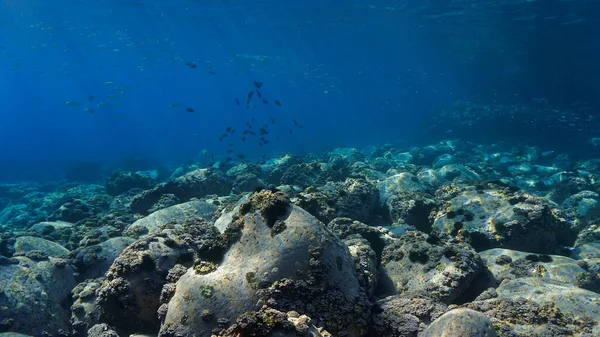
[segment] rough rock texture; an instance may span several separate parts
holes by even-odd
[[[74,223],[87,218],[91,217],[93,213],[92,207],[86,202],[82,200],[78,199],[74,199],[62,205],[50,216],[49,220],[54,220],[70,222]]]
[[[478,276],[475,283],[480,291],[482,291],[490,287],[498,287],[503,280],[510,280],[522,277],[534,277],[546,280],[556,281],[573,285],[589,290],[596,291],[600,290],[600,280],[595,272],[589,268],[585,269],[585,264],[581,262],[567,257],[554,255],[541,255],[497,248],[481,252],[480,255],[486,267],[486,271]]]
[[[332,319],[315,323],[329,330],[328,324],[339,330],[351,330],[349,323],[355,319],[357,312],[368,311],[366,303],[357,303],[359,298],[364,298],[355,271],[354,260],[345,245],[320,222],[305,211],[292,205],[284,194],[264,190],[252,195],[248,202],[242,204],[224,234],[232,245],[219,265],[199,270],[191,268],[176,282],[176,289],[170,301],[161,330],[161,336],[170,336],[175,332],[185,335],[200,334],[218,327],[220,321],[232,321],[245,312],[259,309],[256,304],[260,302],[283,312],[294,310],[297,306],[297,312],[312,317],[321,317],[313,314],[326,315]],[[364,328],[364,321],[358,326]]]
[[[266,184],[260,179],[262,172],[260,166],[256,164],[252,164],[240,163],[233,167],[227,171],[227,175],[233,180],[233,190],[235,193],[246,192],[251,192],[261,188],[265,188]]]
[[[218,329],[213,330],[213,336],[218,337],[258,336],[283,337],[295,337],[299,336],[316,337],[330,337],[331,335],[326,331],[312,325],[313,320],[309,317],[305,315],[300,315],[296,312],[292,311],[286,313],[268,307],[264,307],[257,311],[249,311],[239,316],[231,326],[225,329]]]
[[[72,269],[61,259],[38,256],[37,261],[25,256],[21,256],[11,259],[10,264],[0,264],[0,322],[1,332],[10,331],[15,331],[40,337],[45,332],[51,334],[57,334],[59,330],[69,331],[69,310],[64,303],[68,303],[70,291],[74,288],[76,284]]]
[[[390,198],[396,195],[403,193],[407,193],[424,192],[427,190],[426,187],[421,184],[419,180],[415,175],[408,172],[403,172],[387,178],[380,182],[378,185],[380,197],[379,198],[382,203],[387,203]]]
[[[218,261],[223,253],[224,245],[216,228],[200,218],[171,224],[160,233],[155,233],[138,240],[123,251],[110,268],[100,286],[95,292],[94,305],[95,315],[84,315],[84,318],[93,318],[78,325],[82,328],[89,327],[97,323],[106,323],[126,333],[139,332],[154,333],[158,331],[160,323],[157,315],[157,311],[160,305],[160,297],[163,286],[167,283],[171,269],[180,265],[191,267],[203,261]]]
[[[466,336],[475,337],[496,337],[497,335],[489,318],[480,312],[464,308],[457,308],[446,313],[434,321],[425,331],[423,337],[437,337],[441,336],[450,337],[462,337]]]
[[[392,295],[394,294],[426,296],[439,300],[445,303],[450,303],[463,293],[482,269],[482,262],[478,254],[468,245],[440,240],[418,231],[409,231],[402,235],[398,240],[384,248],[380,268],[380,291],[384,294]]]
[[[600,294],[585,290],[569,284],[536,278],[521,278],[502,283],[496,290],[499,298],[514,298],[523,297],[537,303],[541,306],[549,304],[553,304],[559,309],[564,312],[573,314],[575,318],[593,317],[596,324],[600,323]]]
[[[155,183],[155,181],[147,175],[136,172],[119,171],[114,173],[106,180],[105,185],[107,193],[112,196],[116,196],[125,193],[130,190],[135,188],[144,190],[152,188]]]
[[[108,325],[103,323],[101,324],[97,324],[90,328],[87,332],[87,337],[119,337],[119,335]]]
[[[185,202],[194,197],[200,198],[209,194],[224,195],[228,195],[232,189],[232,184],[229,178],[219,170],[210,168],[211,169],[197,169],[182,176],[159,185],[151,190],[145,191],[132,199],[131,208],[135,213],[148,214],[150,209],[160,200],[163,195],[171,194],[178,198],[180,201]]]
[[[367,295],[371,296],[375,294],[376,289],[378,282],[378,272],[377,267],[379,263],[376,252],[371,247],[370,242],[357,235],[352,238],[347,238],[343,240],[348,247],[350,254],[355,258],[355,267],[360,286],[367,291]]]
[[[78,279],[82,280],[96,278],[104,275],[108,270],[115,260],[121,253],[124,249],[135,241],[134,239],[126,237],[115,237],[102,242],[101,243],[80,248],[71,253],[71,259],[72,263],[77,269],[80,275],[79,275]]]
[[[165,208],[152,213],[151,214],[136,221],[125,230],[124,234],[131,237],[138,238],[152,233],[159,232],[163,229],[166,224],[175,221],[183,221],[187,219],[198,218],[203,218],[210,221],[217,209],[217,206],[200,200],[194,200],[166,208]]]
[[[501,286],[498,293],[493,287],[481,294],[475,301],[468,303],[465,307],[482,312],[490,318],[499,337],[529,337],[566,336],[590,337],[599,335],[598,322],[598,317],[592,308],[598,306],[596,298],[598,295],[593,293],[591,300],[585,297],[591,293],[585,291],[579,295],[573,292],[564,295],[568,297],[573,294],[573,303],[568,299],[566,303],[552,302],[565,300],[565,297],[559,299],[562,288],[549,289],[544,287],[536,289],[529,286],[519,286],[530,282],[525,278],[507,282],[507,287]],[[580,305],[583,307],[573,311],[569,309]],[[545,296],[548,289],[553,294]],[[590,317],[585,314],[595,314],[596,316]],[[563,304],[565,309],[558,306]],[[498,296],[501,291],[503,296]],[[538,279],[527,279],[533,281]]]
[[[378,215],[379,207],[379,203],[377,190],[375,186],[362,179],[347,178],[344,182],[330,182],[321,187],[309,187],[295,198],[294,203],[298,206],[309,212],[320,220],[326,223],[337,217],[345,217],[364,222],[368,222]]]
[[[40,238],[31,236],[20,236],[15,239],[14,248],[15,253],[25,253],[34,250],[43,251],[46,255],[54,257],[65,257],[69,254],[69,250],[54,242]]]
[[[576,193],[563,201],[561,207],[566,217],[573,222],[574,226],[578,228],[584,228],[595,221],[600,220],[600,195],[596,192],[587,190]]]
[[[434,197],[424,192],[398,192],[388,198],[386,204],[389,211],[389,217],[393,223],[406,224],[413,226],[421,231],[427,232],[431,232],[431,222],[429,218],[431,212],[437,204]]]
[[[430,323],[442,315],[447,310],[447,306],[440,302],[426,298],[412,297],[406,297],[396,295],[389,296],[378,301],[373,309],[373,313],[370,326],[369,336],[376,337],[382,336],[389,337],[417,337],[419,332],[423,331]]]
[[[572,245],[575,239],[575,233],[570,225],[561,215],[560,211],[538,197],[520,191],[516,189],[491,183],[485,183],[474,186],[462,187],[455,185],[448,185],[436,191],[436,197],[445,201],[444,205],[433,215],[433,230],[450,234],[461,241],[468,242],[478,251],[493,248],[505,248],[518,250],[522,247],[528,247],[529,251],[536,253],[551,253],[555,252],[564,246]]]

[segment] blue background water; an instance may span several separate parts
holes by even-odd
[[[241,132],[245,122],[252,118],[269,125],[271,143],[260,148],[255,143],[235,141],[237,150],[250,158],[287,152],[302,153],[343,146],[410,142],[424,116],[459,99],[521,103],[542,97],[558,105],[581,101],[598,104],[600,10],[594,1],[526,1],[454,3],[445,1],[76,1],[2,0],[0,7],[0,180],[60,178],[67,164],[85,159],[111,166],[131,157],[149,158],[153,162],[173,163],[204,159],[199,154],[204,148],[223,159],[228,141],[218,142],[218,138],[229,125]],[[243,104],[254,80],[263,82],[262,92],[271,103],[246,110]],[[66,101],[78,101],[81,106],[67,106]],[[186,61],[198,64],[194,70],[186,66]],[[279,108],[272,103],[275,98],[283,103]],[[277,119],[275,126],[270,124],[271,115]],[[293,126],[296,119],[304,128]],[[181,108],[168,107],[180,102]],[[184,111],[192,106],[194,113]]]

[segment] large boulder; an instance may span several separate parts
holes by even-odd
[[[159,232],[169,223],[175,221],[183,221],[187,219],[198,218],[202,218],[210,220],[217,209],[217,206],[200,200],[193,200],[191,201],[165,208],[152,213],[151,214],[136,221],[125,230],[126,235],[136,238],[154,233]]]
[[[364,222],[368,222],[373,219],[378,215],[379,207],[379,197],[378,192],[375,186],[363,179],[348,178],[343,182],[329,182],[321,187],[309,187],[298,195],[294,200],[295,204],[307,211],[325,223],[332,221],[335,217],[345,217]]]
[[[200,219],[188,219],[171,223],[160,232],[154,233],[139,239],[124,250],[114,262],[103,279],[87,281],[81,284],[73,292],[72,321],[77,333],[81,335],[95,324],[106,323],[114,327],[120,334],[143,333],[156,334],[161,326],[157,313],[164,285],[170,282],[175,282],[184,271],[193,266],[220,260],[224,251],[224,247],[218,231],[212,224]]]
[[[567,336],[588,337],[600,335],[599,319],[600,315],[600,295],[574,286],[555,281],[525,277],[503,282],[497,289],[491,288],[481,294],[476,300],[465,305],[465,307],[482,312],[491,319],[499,336]]]
[[[406,296],[427,296],[449,304],[460,296],[470,285],[473,280],[482,270],[483,265],[479,256],[469,245],[446,242],[439,239],[417,231],[410,231],[405,233],[397,240],[384,248],[380,266],[380,290],[383,294],[390,295],[400,294]]]
[[[145,191],[133,198],[131,202],[131,208],[135,213],[148,214],[150,209],[161,200],[164,195],[173,195],[181,201],[185,202],[195,197],[200,198],[210,194],[223,195],[228,195],[232,188],[232,184],[231,179],[222,172],[216,169],[210,168],[206,169],[198,169],[190,172],[180,177],[170,180],[165,183],[161,184],[150,190]]]
[[[461,187],[454,185],[448,185],[440,188],[435,195],[445,203],[432,215],[433,221],[432,230],[453,235],[460,241],[468,242],[478,251],[499,247],[518,250],[527,247],[528,252],[537,253],[551,253],[559,251],[565,246],[572,245],[575,239],[575,233],[571,225],[563,218],[559,209],[538,197],[516,189],[492,183],[485,183],[474,186]]]
[[[136,172],[118,171],[113,174],[106,180],[105,185],[107,193],[112,196],[116,196],[127,192],[132,189],[136,188],[141,189],[148,189],[152,188],[155,183],[154,179],[149,176],[148,175]]]
[[[69,331],[69,309],[65,305],[68,301],[71,290],[76,284],[72,269],[64,260],[50,257],[40,253],[29,256],[20,256],[10,259],[2,259],[6,264],[0,263],[0,317],[4,331],[18,332],[35,336],[40,336],[46,333],[52,335],[57,334],[60,330]]]
[[[179,280],[168,306],[161,330],[161,336],[169,336],[174,333],[185,335],[202,335],[219,326],[219,322],[229,322],[246,312],[256,310],[263,304],[285,312],[295,305],[298,312],[314,317],[321,313],[326,319],[316,322],[317,326],[324,326],[329,332],[331,327],[352,335],[353,330],[366,328],[366,321],[356,321],[356,315],[367,312],[369,307],[365,301],[358,303],[358,299],[365,298],[355,271],[354,260],[347,247],[319,221],[301,208],[292,205],[284,194],[265,190],[251,196],[249,202],[242,204],[224,233],[233,239],[231,247],[220,263],[209,268],[190,268]]]
[[[542,255],[498,248],[481,252],[480,255],[486,267],[486,272],[481,274],[478,278],[476,284],[482,292],[489,287],[498,287],[503,280],[511,280],[524,277],[532,277],[552,281],[556,281],[573,285],[594,291],[600,289],[600,280],[595,272],[586,267],[585,263],[567,257],[556,255]]]
[[[424,333],[424,337],[437,337],[441,336],[448,337],[462,337],[466,336],[475,337],[495,337],[497,336],[492,323],[486,315],[477,311],[465,308],[457,308],[446,313],[434,321],[427,329]]]

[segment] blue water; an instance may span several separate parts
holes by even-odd
[[[200,154],[203,149],[215,154],[216,159],[225,159],[228,139],[219,142],[219,137],[229,125],[240,135],[246,122],[254,118],[257,126],[268,124],[270,144],[234,141],[235,150],[249,158],[290,153],[320,152],[335,147],[410,143],[429,114],[458,100],[519,104],[541,98],[562,106],[582,101],[597,107],[599,101],[600,11],[597,1],[488,1],[466,2],[432,1],[78,1],[2,0],[0,7],[0,180],[61,178],[67,165],[79,161],[93,161],[109,168],[131,158],[143,158],[151,163],[171,164],[208,160]],[[254,99],[249,110],[243,105],[254,81],[263,83],[261,90],[269,105]]]

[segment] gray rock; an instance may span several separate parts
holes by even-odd
[[[557,282],[535,278],[520,278],[503,283],[496,289],[490,288],[479,296],[476,300],[465,305],[465,307],[482,312],[492,320],[497,333],[500,337],[519,336],[565,336],[588,337],[600,335],[600,329],[598,323],[599,295],[573,286]]]
[[[470,168],[461,164],[449,164],[445,165],[438,170],[440,177],[447,182],[476,182],[481,180],[480,175]]]
[[[115,237],[98,244],[84,247],[76,252],[75,257],[76,265],[80,272],[80,279],[90,279],[99,277],[105,274],[114,261],[124,249],[135,241],[134,239],[127,237]]]
[[[489,278],[487,282],[479,278],[477,283],[484,289],[490,287],[496,287],[504,280],[510,280],[522,277],[534,277],[546,280],[556,281],[586,288],[597,288],[600,284],[590,284],[585,282],[594,278],[590,271],[581,267],[581,263],[576,260],[567,257],[555,255],[540,255],[504,249],[496,248],[479,253],[487,268]]]
[[[136,213],[144,214],[148,214],[155,204],[159,202],[164,195],[171,194],[178,199],[184,202],[191,200],[193,198],[201,198],[210,194],[227,195],[231,192],[232,184],[231,179],[217,169],[207,168],[209,169],[197,169],[177,178],[168,181],[159,185],[153,189],[145,191],[135,196],[131,202],[131,210]]]
[[[379,194],[380,194],[379,199],[381,203],[386,203],[389,198],[401,192],[425,192],[426,188],[424,187],[416,176],[412,174],[407,172],[403,172],[387,178],[378,184]]]
[[[18,331],[22,333],[38,336],[45,332],[56,334],[60,329],[69,330],[69,310],[64,308],[64,302],[68,301],[71,290],[76,284],[72,269],[61,260],[53,258],[36,262],[24,256],[17,257],[19,264],[0,265],[0,317],[8,319],[12,322],[6,329],[10,331]]]
[[[551,304],[557,307],[564,313],[570,313],[576,318],[590,317],[596,322],[595,331],[600,335],[600,300],[600,294],[582,289],[570,284],[536,278],[519,278],[501,284],[497,289],[498,298],[508,298],[512,299],[520,297],[530,300],[542,306],[547,304]]]
[[[62,221],[45,221],[33,225],[27,230],[35,232],[41,235],[45,235],[49,232],[57,231],[61,231],[71,229],[74,225],[73,223]]]
[[[345,217],[364,222],[368,222],[376,216],[379,206],[378,192],[374,185],[363,179],[348,178],[343,182],[329,182],[321,187],[310,187],[298,194],[294,200],[295,204],[307,211],[322,221],[326,223],[338,217]]]
[[[478,251],[499,247],[518,250],[526,247],[529,252],[550,254],[565,246],[571,246],[575,239],[574,229],[562,216],[561,211],[538,197],[512,188],[499,186],[493,183],[486,183],[473,186],[461,187],[450,185],[440,188],[435,195],[446,202],[436,213],[432,213],[434,230],[453,235],[460,241],[468,242]]]
[[[419,332],[423,331],[432,322],[443,314],[447,310],[447,306],[440,302],[425,298],[411,297],[406,297],[395,295],[378,300],[376,304],[377,308],[372,316],[370,327],[370,336],[388,336],[417,337]]]
[[[102,323],[103,324],[99,324],[95,325],[89,329],[87,333],[87,337],[119,337],[119,335],[106,324]]]
[[[57,243],[41,238],[30,236],[23,236],[16,238],[14,245],[15,253],[24,253],[35,250],[42,251],[47,255],[53,257],[64,257],[69,254],[69,250]]]
[[[600,196],[598,193],[591,191],[581,191],[567,198],[561,205],[564,213],[574,224],[578,228],[585,228],[591,221],[600,219]]]
[[[157,312],[161,304],[160,300],[163,286],[169,281],[174,283],[180,275],[177,269],[188,269],[197,263],[219,260],[223,250],[222,241],[216,228],[212,224],[198,218],[178,222],[159,233],[155,233],[140,239],[126,248],[113,263],[95,294],[96,317],[100,318],[99,322],[107,323],[122,331],[129,333],[157,333],[160,323]],[[201,270],[204,264],[200,264],[196,270]],[[90,326],[98,322],[91,322],[86,325]]]
[[[497,335],[489,318],[485,315],[479,312],[470,309],[462,308],[457,308],[446,313],[434,321],[424,332],[424,337],[437,337],[441,336],[450,337],[496,337]]]
[[[125,230],[124,234],[136,238],[142,237],[149,234],[159,232],[163,229],[166,224],[173,221],[184,221],[185,219],[196,218],[194,217],[210,220],[217,209],[215,205],[199,200],[194,200],[187,202],[159,210],[147,216],[136,221]]]
[[[446,303],[450,303],[464,292],[482,269],[482,263],[478,254],[469,245],[444,242],[440,240],[437,244],[429,243],[429,238],[426,234],[416,231],[409,231],[393,243],[384,248],[380,266],[380,290],[387,295],[401,294],[406,296],[413,295],[421,296],[426,295]]]
[[[256,310],[260,299],[259,289],[285,278],[295,280],[310,274],[312,259],[316,258],[314,248],[320,249],[319,261],[323,266],[323,285],[337,284],[348,301],[353,301],[360,291],[360,287],[355,271],[354,261],[347,247],[320,222],[304,210],[288,204],[283,200],[271,199],[273,194],[267,190],[251,196],[249,203],[241,207],[240,215],[230,226],[241,228],[241,232],[217,268],[207,273],[190,268],[176,283],[176,290],[168,305],[168,309],[161,331],[172,329],[186,335],[201,334],[205,331],[210,331],[217,325],[216,318],[233,320],[246,311]],[[210,310],[215,319],[206,319],[205,311]]]

